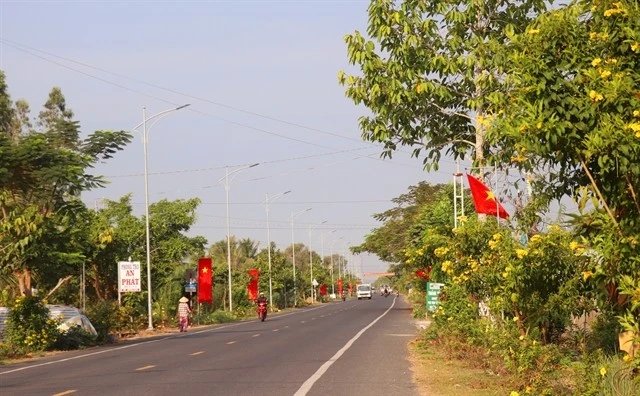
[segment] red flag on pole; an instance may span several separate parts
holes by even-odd
[[[342,294],[343,288],[343,281],[342,279],[338,279],[337,283],[338,287],[338,293],[341,294]]]
[[[497,216],[504,219],[508,219],[509,215],[499,202],[497,202],[494,194],[489,188],[480,181],[467,173],[469,184],[477,214],[485,214],[493,216]]]
[[[247,291],[249,296],[249,301],[253,301],[257,300],[258,296],[258,290],[259,270],[257,269],[250,269],[248,272],[251,278],[247,287]]]
[[[324,284],[320,287],[320,295],[324,296],[325,295],[327,294],[327,286],[328,285]]]
[[[198,261],[198,302],[212,303],[212,281],[213,277],[212,264],[212,258],[200,258]]]

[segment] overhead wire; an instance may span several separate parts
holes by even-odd
[[[370,146],[374,146],[379,149],[380,145],[376,143],[350,137],[301,124],[292,122],[275,117],[240,108],[233,106],[168,88],[129,76],[117,73],[66,57],[64,57],[1,37],[0,42],[22,52],[27,54],[98,80],[138,94],[176,106],[181,105],[156,96],[145,93],[85,72],[69,66],[34,53],[32,51],[39,52],[50,56],[104,73],[145,85],[171,93],[239,112],[296,127],[356,142],[360,144],[366,144]],[[187,110],[245,128],[252,129],[267,134],[294,141],[327,149],[335,150],[334,148],[280,134],[257,127],[251,126],[208,113],[197,110],[192,107]],[[377,160],[396,165],[411,166],[411,165],[390,161],[380,158],[362,157]],[[444,162],[453,162],[446,160],[441,160]]]

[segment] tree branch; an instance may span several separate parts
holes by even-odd
[[[70,279],[72,278],[72,275],[69,275],[64,278],[59,279],[57,285],[49,292],[45,298],[46,299],[50,297],[57,289]]]

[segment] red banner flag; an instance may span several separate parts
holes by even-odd
[[[251,278],[247,287],[247,292],[249,296],[249,301],[253,301],[257,300],[258,296],[258,290],[259,270],[257,269],[252,269],[248,271],[248,272]]]
[[[212,303],[212,281],[213,277],[212,264],[212,258],[200,258],[198,261],[198,287],[197,291],[198,295],[198,302]]]
[[[508,219],[509,215],[499,202],[497,202],[495,196],[489,188],[480,181],[467,173],[469,184],[477,214],[485,214],[493,216],[498,216],[504,219]]]
[[[429,280],[432,267],[430,266],[428,266],[426,270],[422,269],[420,269],[417,271],[416,272],[416,276],[426,280]]]
[[[341,294],[342,294],[343,288],[343,281],[342,279],[338,279],[337,283],[338,287],[338,293]]]
[[[320,295],[324,296],[325,295],[327,294],[327,286],[328,285],[324,284],[320,287]]]

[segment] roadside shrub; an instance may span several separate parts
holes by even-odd
[[[85,313],[91,322],[97,332],[96,343],[107,343],[111,341],[110,335],[115,331],[117,319],[116,317],[117,305],[111,302],[106,301],[102,301],[89,306]]]
[[[200,318],[201,323],[209,324],[224,323],[228,323],[237,320],[236,315],[227,311],[217,310],[206,315],[202,315]]]
[[[88,346],[92,346],[96,344],[96,337],[86,331],[78,326],[74,326],[65,331],[60,333],[56,341],[53,346],[53,349],[60,350],[69,350],[82,349]]]
[[[9,314],[4,335],[7,344],[14,350],[16,354],[25,354],[38,351],[43,351],[51,348],[59,336],[58,325],[57,321],[49,317],[49,310],[46,306],[38,297],[31,296],[29,297],[21,297],[16,300]]]
[[[600,350],[587,354],[583,360],[575,365],[575,375],[576,393],[585,396],[608,395],[636,395],[640,394],[640,384],[636,378],[634,381],[634,373],[632,367],[616,356],[609,356]]]

